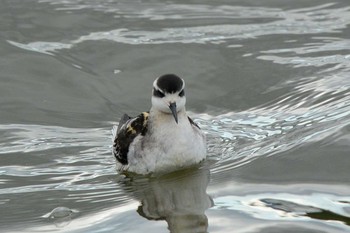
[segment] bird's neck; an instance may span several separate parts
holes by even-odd
[[[175,120],[172,114],[170,113],[166,113],[153,108],[151,108],[149,117],[152,122],[157,122],[161,124],[164,123],[169,124],[176,124]],[[187,114],[185,108],[183,108],[177,113],[178,119],[178,123],[181,124],[184,120],[188,121],[187,116]]]

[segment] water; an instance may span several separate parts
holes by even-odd
[[[24,1],[2,0],[0,11],[0,64],[1,68],[0,103],[0,207],[1,211],[0,232],[282,232],[350,232],[350,145],[350,29],[350,3],[344,0],[328,1],[276,1],[272,0],[252,1],[128,1],[30,0]],[[160,177],[142,177],[126,178],[116,173],[114,159],[111,153],[111,129],[125,112],[132,115],[149,109],[151,86],[154,78],[165,73],[176,73],[186,80],[188,108],[191,116],[208,135],[208,160],[198,168],[193,168]]]

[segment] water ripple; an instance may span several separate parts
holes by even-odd
[[[349,202],[349,197],[341,197],[328,194],[317,193],[309,195],[297,195],[285,193],[261,193],[257,195],[237,196],[224,196],[214,199],[215,205],[214,209],[220,210],[224,209],[231,210],[240,211],[259,219],[263,219],[271,221],[281,220],[286,221],[313,221],[323,223],[322,214],[328,213],[328,225],[347,230],[350,228],[345,225],[350,225],[350,213],[346,210],[350,206],[345,202]]]
[[[6,134],[0,141],[0,154],[17,153],[26,153],[36,151],[40,151],[65,147],[99,147],[100,152],[104,153],[108,149],[102,146],[107,146],[111,138],[109,130],[99,128],[89,129],[84,128],[80,129],[68,128],[56,126],[30,125],[11,124],[7,125],[0,125],[0,134]]]
[[[3,136],[0,141],[0,153],[3,156],[19,158],[10,164],[3,164],[1,167],[1,174],[8,179],[4,180],[6,185],[0,191],[1,194],[32,192],[51,190],[87,190],[99,188],[109,188],[108,182],[100,182],[110,175],[114,176],[116,173],[114,166],[114,161],[111,155],[110,134],[110,130],[98,128],[93,129],[71,128],[52,126],[30,125],[13,125],[0,125],[0,132]],[[5,187],[15,180],[19,179],[24,180],[26,185]],[[34,165],[28,165],[33,161]]]
[[[281,97],[280,99],[256,108],[240,112],[232,112],[217,116],[213,116],[206,114],[199,115],[197,121],[208,133],[208,143],[210,154],[212,159],[221,161],[213,168],[213,172],[219,172],[239,166],[243,165],[262,155],[267,156],[297,148],[309,143],[321,141],[350,124],[350,97],[346,86],[342,86],[342,90],[336,89],[342,82],[335,82],[325,79],[316,79],[307,83],[301,80],[302,84],[298,85],[294,83],[295,90]]]
[[[170,12],[167,14],[159,15],[160,10],[152,6],[154,12],[147,9],[139,11],[136,15],[127,11],[120,13],[124,17],[131,18],[135,17],[150,18],[150,24],[153,20],[160,19],[167,19],[167,15],[172,20],[182,20],[187,18],[196,17],[201,19],[210,18],[216,16],[215,18],[256,18],[260,21],[247,24],[240,24],[224,23],[211,25],[193,26],[186,24],[186,27],[166,27],[155,30],[135,30],[123,27],[112,30],[106,31],[91,32],[69,41],[69,43],[59,41],[55,42],[39,41],[24,43],[8,40],[11,45],[27,50],[48,54],[63,49],[69,49],[82,43],[87,41],[106,40],[133,45],[148,44],[181,43],[223,43],[233,39],[240,39],[257,38],[261,36],[280,34],[307,34],[334,33],[345,28],[350,20],[349,7],[335,8],[333,4],[327,4],[312,8],[296,9],[287,11],[275,8],[247,7],[225,6],[214,8],[210,6],[200,5],[180,5],[180,9],[184,8],[188,9],[181,14],[177,16],[176,10],[179,6],[170,7],[163,4],[160,6]],[[109,11],[114,8],[118,11],[123,11],[119,5],[113,6]],[[90,2],[85,6],[80,9],[88,8],[91,3],[95,10],[96,5]],[[324,60],[344,59],[342,57],[330,58],[325,57]],[[76,1],[70,2],[64,1],[61,4],[71,4],[76,5]],[[262,56],[261,59],[273,59],[274,57],[266,56]],[[298,59],[294,59],[296,64],[303,62]],[[56,1],[51,4],[60,4]],[[266,22],[260,19],[265,19],[269,22]],[[52,2],[50,1],[40,1],[43,2]]]

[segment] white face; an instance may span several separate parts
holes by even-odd
[[[152,96],[152,107],[157,110],[162,112],[171,114],[172,113],[169,107],[170,103],[176,103],[176,108],[177,112],[179,112],[185,109],[186,99],[185,95],[181,96],[183,97],[179,96],[179,93],[181,92],[176,92],[171,94],[165,93],[164,92],[164,97]]]
[[[152,109],[158,111],[169,114],[172,114],[176,123],[178,123],[177,113],[185,110],[186,99],[184,90],[185,86],[184,80],[173,74],[168,74],[161,76],[155,80],[153,84],[152,103]]]

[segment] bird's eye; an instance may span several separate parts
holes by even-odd
[[[163,93],[160,91],[154,88],[153,91],[153,96],[157,97],[162,98],[165,96],[164,93]]]
[[[185,93],[183,89],[179,94],[180,97],[183,97]]]

